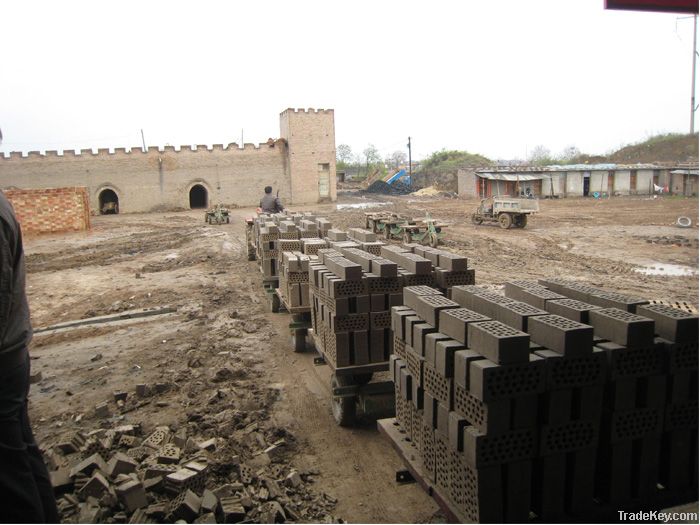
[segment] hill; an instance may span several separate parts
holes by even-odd
[[[604,163],[608,162],[622,164],[666,162],[698,162],[698,133],[692,134],[681,134],[672,133],[653,136],[642,142],[625,146],[611,154],[600,156],[582,154],[571,160],[571,163]]]

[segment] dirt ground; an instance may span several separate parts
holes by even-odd
[[[78,431],[119,423],[141,423],[146,434],[158,425],[185,426],[203,438],[218,436],[232,441],[240,436],[231,430],[255,423],[269,435],[286,436],[293,466],[311,474],[315,491],[337,501],[332,516],[351,522],[441,522],[438,506],[416,485],[397,485],[393,479],[402,462],[370,422],[351,430],[336,427],[330,412],[328,367],[313,366],[313,353],[293,354],[288,327],[289,315],[267,313],[257,263],[247,261],[243,218],[254,210],[235,209],[230,225],[206,226],[201,211],[94,217],[91,232],[27,238],[28,292],[35,330],[58,323],[151,307],[174,306],[177,312],[137,319],[36,334],[31,350],[33,372],[41,371],[43,379],[31,388],[31,415],[38,442],[48,448]],[[698,307],[698,199],[674,198],[569,199],[541,201],[541,211],[524,230],[472,225],[468,218],[477,201],[399,197],[341,195],[340,206],[385,202],[382,208],[422,217],[427,212],[450,223],[443,243],[449,249],[467,256],[480,284],[499,285],[508,280],[560,276],[588,282],[596,286],[651,299],[686,302],[692,309]],[[112,409],[112,420],[98,419],[94,405],[113,400],[114,391],[134,392],[137,384],[168,384],[166,391],[132,405],[125,414]],[[324,205],[304,207],[329,218],[338,228],[364,226],[364,210]],[[682,229],[673,225],[679,215],[693,218],[693,228]],[[662,274],[646,276],[640,269]]]

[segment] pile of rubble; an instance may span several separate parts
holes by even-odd
[[[215,390],[207,408],[188,413],[186,426],[160,426],[146,433],[142,424],[125,424],[122,416],[102,420],[103,428],[76,432],[44,450],[63,523],[228,523],[337,522],[331,513],[336,501],[330,496],[315,493],[310,487],[319,471],[294,469],[286,459],[295,447],[294,437],[283,429],[274,427],[262,414],[240,410],[222,410],[214,398],[226,397],[224,390]],[[152,389],[145,385],[138,385],[136,395],[116,392],[115,401],[122,413],[132,410],[144,402],[141,397],[167,389],[169,385],[161,384]],[[104,403],[96,407],[95,416],[109,417],[109,405]]]
[[[366,192],[370,193],[392,195],[406,195],[411,193],[412,191],[411,187],[399,181],[396,181],[391,184],[387,184],[386,182],[379,180],[374,182],[367,188]]]

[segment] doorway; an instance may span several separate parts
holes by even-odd
[[[100,193],[98,197],[99,207],[99,214],[119,214],[119,200],[118,196],[114,190],[108,189],[103,189]]]
[[[590,189],[590,173],[585,173],[583,176],[583,195],[584,197],[589,195]]]
[[[190,189],[189,196],[189,203],[191,209],[197,209],[206,208],[208,203],[208,197],[206,188],[200,184],[196,184]]]

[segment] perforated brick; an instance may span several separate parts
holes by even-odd
[[[663,428],[663,415],[661,411],[657,409],[647,409],[645,408],[622,412],[616,412],[611,415],[609,439],[611,443],[630,441],[643,438],[648,435],[660,433]]]
[[[567,357],[579,357],[592,353],[593,345],[593,327],[556,315],[549,314],[530,318],[529,331],[533,341]]]
[[[549,313],[561,316],[571,320],[586,324],[589,324],[589,311],[600,308],[600,307],[574,299],[569,298],[559,299],[547,301],[546,305],[546,309]]]
[[[589,293],[588,302],[606,309],[609,308],[615,308],[635,314],[637,307],[650,303],[650,302],[642,298],[629,296],[611,292],[601,292]]]
[[[547,390],[559,390],[601,384],[605,381],[607,360],[604,351],[595,348],[592,354],[579,357],[569,357],[565,358],[559,353],[549,350],[539,350],[534,353],[546,360]]]
[[[439,374],[450,379],[454,376],[455,358],[455,352],[465,349],[465,345],[455,340],[448,339],[450,340],[437,341],[435,345],[434,358],[434,364],[435,368]]]
[[[464,429],[464,455],[467,463],[472,466],[478,468],[504,464],[534,458],[537,453],[537,442],[535,432],[531,429],[524,429],[512,430],[500,435],[493,436],[481,433],[474,427],[469,426]]]
[[[510,419],[510,400],[491,401],[490,403],[484,403],[474,396],[467,390],[456,384],[454,386],[454,410],[461,415],[473,426],[480,432],[484,434],[493,435],[504,433],[509,429]]]
[[[441,310],[439,316],[439,324],[441,332],[450,337],[464,344],[468,343],[468,327],[470,323],[492,320],[489,317],[466,308],[452,308]]]
[[[330,319],[331,319],[330,327],[332,332],[335,333],[354,331],[361,331],[369,329],[369,318],[368,314],[351,314],[344,316],[337,316],[332,314]]]
[[[525,395],[541,393],[545,387],[546,372],[545,361],[537,356],[530,356],[530,362],[516,365],[501,366],[487,359],[472,361],[470,364],[469,391],[480,400],[487,402],[500,399],[510,399]]]
[[[343,257],[326,257],[324,262],[328,269],[341,279],[348,281],[356,281],[361,279],[363,274],[361,266]]]
[[[533,316],[547,315],[548,312],[535,307],[523,302],[510,302],[512,303],[500,304],[496,310],[496,320],[497,320],[517,330],[528,332],[528,319]]]
[[[425,355],[425,348],[426,336],[431,333],[435,333],[436,329],[432,325],[422,322],[413,324],[412,335],[412,346],[416,352],[421,355]]]
[[[663,345],[657,344],[653,344],[647,347],[639,348],[630,348],[614,343],[609,342],[605,343],[600,343],[596,346],[607,353],[608,361],[608,373],[610,378],[615,379],[621,377],[640,377],[659,374],[663,373],[665,369],[665,358],[663,354]]]
[[[673,343],[660,339],[655,339],[655,344],[659,345],[663,348],[663,352],[667,359],[669,373],[675,373],[681,371],[698,371],[698,341],[682,343]]]
[[[403,282],[403,286],[416,286],[421,285],[430,286],[434,286],[435,282],[434,277],[432,273],[423,275],[419,275],[405,272],[406,271],[399,268],[399,275]]]
[[[529,353],[529,335],[497,321],[484,321],[470,324],[468,342],[469,348],[478,352],[497,364],[514,364],[527,362]]]
[[[458,286],[454,286],[451,290],[451,299],[463,307],[472,309],[470,307],[472,299],[471,298],[474,294],[486,291],[486,289],[480,286],[474,285],[462,285]]]
[[[666,407],[664,419],[664,430],[669,431],[691,429],[698,429],[698,400],[692,400],[685,403],[669,405]]]
[[[421,285],[416,286],[406,286],[403,290],[404,305],[411,307],[411,304],[414,304],[418,297],[426,295],[441,295],[441,292],[438,290],[429,286]]]
[[[449,407],[451,406],[452,398],[452,380],[442,376],[432,367],[430,365],[424,364],[423,373],[424,371],[424,389],[439,401]]]
[[[422,427],[422,437],[421,441],[422,451],[423,466],[428,475],[431,482],[435,482],[435,446],[434,427],[424,423]]]
[[[464,350],[458,350],[454,355],[454,371],[454,381],[465,389],[469,390],[469,367],[471,361],[485,359],[481,354],[473,350],[466,349]]]
[[[464,285],[471,285],[475,283],[475,269],[469,269],[462,272],[449,272],[440,270],[436,270],[435,273],[436,283],[440,288],[449,289],[455,286]]]
[[[347,297],[365,295],[367,294],[367,286],[365,280],[354,281],[332,280],[329,283],[330,287],[329,294],[331,298]]]
[[[577,283],[568,279],[556,278],[542,278],[537,281],[538,284],[555,292],[563,295],[567,295],[563,290],[568,287]]]
[[[424,384],[423,371],[424,361],[423,357],[418,354],[408,345],[405,349],[405,358],[406,366],[410,374],[416,379],[419,384]]]
[[[423,355],[425,359],[431,366],[436,367],[436,346],[438,342],[451,340],[448,336],[439,332],[433,332],[425,335],[422,355]]]
[[[376,256],[375,255],[375,259],[371,260],[370,269],[371,273],[379,276],[385,278],[398,278],[398,265],[395,263],[386,259]]]
[[[391,308],[392,316],[392,329],[396,338],[397,337],[402,341],[406,341],[406,335],[404,331],[404,322],[403,318],[409,316],[415,316],[415,312],[407,307],[401,306],[395,306]]]
[[[603,308],[605,309],[594,310],[590,312],[590,321],[597,335],[615,343],[626,346],[630,348],[638,348],[648,346],[653,343],[654,335],[654,321],[648,318],[644,317],[616,308]]]
[[[480,292],[471,296],[471,304],[467,304],[466,307],[488,316],[493,319],[496,319],[500,305],[508,304],[515,302],[514,299],[506,297],[497,293],[489,292]]]
[[[655,320],[655,332],[661,337],[670,341],[684,343],[698,341],[698,316],[682,310],[665,305],[659,304],[654,304],[650,305],[642,305],[637,308],[637,314]]]
[[[414,304],[409,304],[416,312],[418,316],[422,318],[426,322],[439,329],[439,314],[441,310],[460,307],[457,303],[448,299],[442,295],[426,295],[417,297]]]
[[[526,303],[543,310],[546,310],[546,304],[549,300],[564,299],[565,296],[543,288],[529,288],[521,290],[520,300]]]
[[[589,420],[578,420],[556,425],[545,425],[540,428],[539,453],[543,456],[574,451],[591,447],[597,445],[598,437],[598,428],[597,421]]]
[[[450,481],[450,473],[451,469],[450,464],[450,451],[448,442],[448,438],[439,431],[435,431],[435,475],[437,487],[444,493],[449,493]]]

